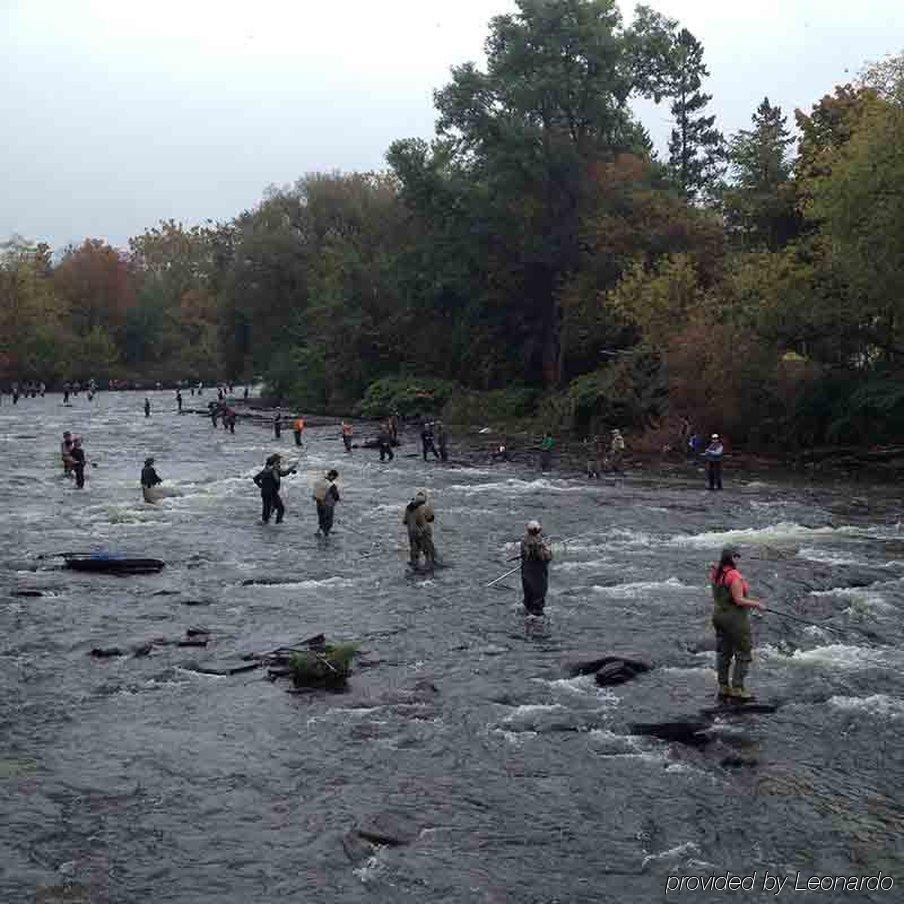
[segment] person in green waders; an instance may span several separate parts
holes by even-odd
[[[555,440],[551,432],[547,431],[540,444],[540,471],[548,471],[551,466],[553,452],[556,444]]]
[[[714,602],[714,610],[712,620],[716,635],[716,652],[719,700],[729,702],[748,702],[755,698],[745,688],[745,680],[752,658],[752,643],[749,611],[753,609],[764,611],[764,603],[749,596],[749,586],[736,566],[742,555],[737,547],[729,546],[722,550],[719,563],[713,566],[710,577]]]

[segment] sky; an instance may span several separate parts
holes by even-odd
[[[0,117],[5,135],[0,144],[0,241],[14,233],[58,247],[93,236],[125,248],[128,238],[168,218],[189,224],[228,219],[257,204],[268,185],[285,185],[311,171],[370,170],[382,167],[387,146],[396,138],[433,135],[432,91],[448,82],[450,67],[471,59],[480,62],[489,18],[516,8],[511,0],[240,0],[0,0]],[[899,0],[746,0],[648,0],[648,5],[677,19],[702,41],[711,76],[706,87],[724,134],[749,126],[751,114],[765,95],[791,116],[795,107],[808,108],[837,84],[854,78],[866,63],[903,50],[904,4]],[[669,129],[667,109],[641,101],[635,108],[659,146],[663,148]],[[620,3],[630,19],[634,2]]]

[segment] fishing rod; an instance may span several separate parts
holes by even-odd
[[[874,632],[854,626],[850,626],[846,629],[798,617],[784,611],[768,607],[763,607],[763,611],[769,612],[800,623],[826,630],[834,632],[840,635],[844,635],[852,630],[860,633],[872,640],[881,642],[882,639]]]
[[[520,563],[519,565],[483,586],[489,588],[505,578],[513,574],[521,568]],[[553,537],[547,539],[550,541],[560,542],[565,545],[578,537],[569,538],[564,540],[557,540]],[[520,553],[516,556],[511,557],[505,561],[521,560],[521,555]]]

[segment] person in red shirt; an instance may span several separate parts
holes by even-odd
[[[716,635],[716,648],[719,700],[734,702],[746,702],[754,698],[745,688],[744,683],[752,657],[752,642],[749,615],[751,609],[764,610],[764,603],[749,596],[749,586],[736,566],[742,555],[737,547],[729,546],[722,550],[719,563],[713,566],[710,577],[714,604],[714,610],[712,620]]]

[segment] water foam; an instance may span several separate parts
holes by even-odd
[[[696,593],[701,591],[701,587],[685,585],[674,577],[670,577],[664,581],[636,582],[610,586],[595,585],[591,588],[593,592],[624,599],[633,599],[646,596],[651,593],[662,592],[687,591]]]

